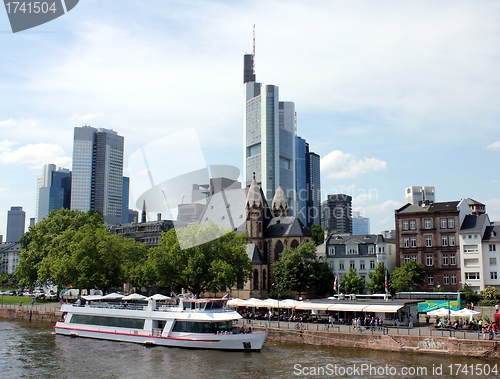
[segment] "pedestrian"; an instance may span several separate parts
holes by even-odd
[[[496,304],[495,307],[495,313],[498,313],[499,311],[499,304]]]
[[[409,325],[408,323],[409,328],[413,328],[413,317],[410,313],[409,320]]]

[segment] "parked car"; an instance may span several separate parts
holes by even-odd
[[[56,293],[51,291],[52,292],[46,293],[45,294],[45,299],[48,300],[57,300],[57,295]]]
[[[34,294],[32,292],[28,291],[24,291],[22,295],[24,297],[34,297]]]

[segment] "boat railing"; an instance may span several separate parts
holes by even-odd
[[[72,305],[75,307],[81,307],[100,308],[112,309],[135,310],[146,310],[147,306],[139,304],[127,303],[112,303],[100,302],[97,302],[93,303],[88,303],[84,305],[74,304]]]

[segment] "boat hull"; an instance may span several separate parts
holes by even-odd
[[[69,325],[62,322],[58,322],[55,327],[56,334],[74,337],[81,337],[115,341],[137,343],[152,346],[160,346],[199,349],[229,350],[236,351],[260,351],[268,335],[268,331],[256,331],[246,334],[201,334],[179,333],[172,333],[168,336],[160,336],[146,335],[143,330],[138,330],[122,328],[96,327],[91,327],[88,325],[77,325],[73,324]]]

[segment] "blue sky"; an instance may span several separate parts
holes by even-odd
[[[194,128],[206,163],[242,166],[243,85],[242,80],[243,53],[252,51],[252,25],[256,25],[256,72],[258,82],[279,86],[281,99],[296,103],[298,134],[309,142],[311,149],[322,157],[322,193],[345,193],[354,196],[353,207],[371,219],[371,233],[394,228],[394,210],[404,204],[404,188],[413,185],[435,186],[437,201],[450,201],[470,197],[484,203],[492,221],[500,220],[499,171],[496,164],[500,154],[500,54],[500,3],[491,1],[297,1],[293,0],[241,1],[83,0],[70,12],[52,22],[12,35],[6,13],[0,10],[0,232],[4,236],[7,213],[11,206],[23,206],[28,218],[35,216],[36,177],[47,162],[71,168],[73,128],[84,124],[116,130],[125,137],[125,166],[136,149],[163,137]],[[183,157],[166,155],[164,163],[182,167]]]

